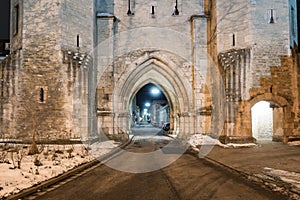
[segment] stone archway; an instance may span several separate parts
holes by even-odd
[[[119,71],[115,72],[114,76],[110,76],[113,66],[108,66],[97,86],[97,94],[98,102],[97,111],[99,131],[110,135],[121,135],[125,133],[125,137],[131,130],[132,117],[131,106],[134,95],[146,84],[151,83],[159,87],[166,97],[170,108],[170,118],[171,128],[174,134],[178,134],[184,138],[189,134],[193,134],[195,130],[194,123],[195,123],[193,101],[193,92],[190,81],[190,75],[182,70],[182,65],[189,62],[180,57],[169,52],[161,51],[140,51],[136,59],[126,63],[127,54],[121,59],[116,59],[113,65]]]
[[[245,116],[249,119],[249,123],[245,123],[246,127],[248,124],[248,130],[247,134],[252,137],[252,125],[251,120],[252,122],[251,113],[251,109],[255,104],[259,102],[264,101],[270,102],[270,104],[273,109],[273,122],[275,122],[273,130],[273,141],[278,141],[287,142],[288,137],[292,134],[292,129],[291,129],[293,122],[292,118],[291,117],[292,108],[288,101],[283,97],[281,96],[270,93],[264,93],[266,94],[259,95],[249,100],[245,108]],[[277,120],[276,121],[276,117],[281,119]],[[279,122],[281,123],[276,123]]]
[[[191,103],[192,91],[189,83],[183,75],[184,73],[180,71],[180,66],[176,66],[169,62],[164,61],[157,56],[149,55],[143,59],[139,59],[131,65],[125,74],[120,77],[115,89],[113,97],[113,104],[115,112],[115,122],[118,127],[118,131],[129,133],[130,131],[130,106],[133,98],[137,91],[139,91],[145,84],[152,83],[159,87],[165,95],[168,101],[170,108],[170,120],[172,129],[175,134],[181,133],[182,136],[193,132],[189,118],[192,111]]]

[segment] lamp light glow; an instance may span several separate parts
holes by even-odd
[[[151,91],[151,93],[156,95],[160,93],[160,90],[156,88],[153,88]]]

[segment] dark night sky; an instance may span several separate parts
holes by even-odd
[[[144,109],[143,108],[146,102],[147,102],[151,103],[153,100],[167,100],[164,94],[161,91],[159,94],[155,95],[152,94],[151,91],[154,88],[160,89],[154,85],[150,83],[141,88],[136,95],[136,102],[140,109]]]
[[[10,0],[0,0],[0,40],[5,40],[9,39],[9,8]]]

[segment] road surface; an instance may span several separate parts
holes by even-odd
[[[167,199],[174,200],[178,199],[205,200],[211,199],[218,200],[234,200],[238,199],[249,200],[285,199],[287,198],[277,193],[272,192],[250,182],[239,175],[223,167],[218,166],[205,159],[201,159],[189,153],[185,153],[176,160],[166,167],[145,173],[132,173],[116,170],[109,167],[104,164],[99,165],[86,173],[58,187],[48,189],[47,191],[28,198],[28,199],[51,200],[63,199],[68,200],[86,199],[113,200],[163,200]],[[141,155],[145,155],[145,153],[154,152],[171,141],[165,137],[149,134],[149,130],[147,130],[148,135],[138,134],[127,148],[125,152],[134,152]],[[136,163],[132,157],[129,163],[126,157],[122,158],[122,153],[111,160],[118,160],[119,166],[129,165],[129,168],[133,168],[137,165],[147,165],[154,166],[162,160],[158,159],[144,162],[138,159]]]

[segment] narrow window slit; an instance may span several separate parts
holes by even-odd
[[[44,89],[42,88],[40,88],[40,101],[42,104],[45,100],[44,95]]]
[[[274,16],[274,11],[272,8],[270,11],[270,19],[269,23],[272,23],[270,24],[275,23]]]
[[[174,10],[172,14],[173,16],[176,15],[174,16],[179,15],[178,4],[178,0],[176,0],[175,5],[175,6]]]
[[[78,33],[77,35],[77,45],[78,49],[80,45],[80,38]]]
[[[232,46],[235,46],[236,42],[235,39],[236,41],[235,34],[232,34]]]
[[[132,0],[128,0],[128,8],[127,15],[132,15],[131,6],[131,2],[130,1]]]
[[[151,14],[154,15],[155,13],[155,7],[153,6],[151,6]]]

